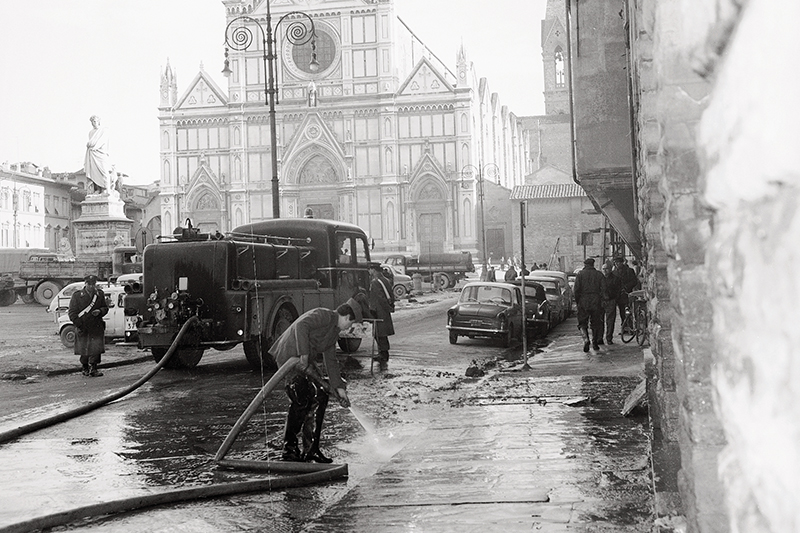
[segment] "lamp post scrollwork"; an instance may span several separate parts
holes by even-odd
[[[277,61],[278,31],[282,22],[286,21],[284,36],[287,41],[296,47],[311,43],[311,58],[308,70],[313,73],[319,70],[316,52],[316,36],[314,22],[310,15],[299,11],[292,11],[283,15],[273,27],[269,1],[266,4],[266,16],[263,24],[251,16],[243,15],[232,19],[225,28],[225,56],[223,74],[228,78],[231,74],[229,55],[230,50],[241,52],[249,50],[255,41],[256,37],[251,27],[257,27],[261,37],[265,75],[265,97],[269,112],[272,183],[273,218],[280,218],[280,205],[278,168],[276,115],[275,106],[278,102],[277,79],[278,74]]]
[[[483,165],[482,163],[477,166],[470,164],[463,167],[461,173],[463,179],[477,179],[480,211],[480,223],[481,245],[483,275],[487,273],[488,257],[486,243],[484,198],[485,194],[484,187],[484,182],[485,176],[495,180],[499,173],[499,168],[495,163],[490,163]]]

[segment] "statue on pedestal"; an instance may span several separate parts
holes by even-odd
[[[117,182],[116,170],[111,162],[108,149],[109,143],[109,134],[107,129],[100,126],[101,120],[99,116],[94,115],[89,118],[92,125],[92,129],[89,133],[85,158],[84,169],[87,176],[93,185],[93,192],[98,193],[107,193],[114,190]]]

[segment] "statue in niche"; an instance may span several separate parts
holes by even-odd
[[[308,107],[317,107],[317,87],[313,80],[308,84]]]

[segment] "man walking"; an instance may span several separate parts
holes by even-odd
[[[573,290],[577,305],[578,327],[582,334],[584,341],[583,352],[589,352],[590,340],[587,328],[591,327],[592,332],[591,343],[594,350],[599,350],[599,344],[602,339],[603,331],[603,317],[602,296],[606,291],[606,281],[603,275],[594,268],[594,258],[587,258],[584,262],[584,268],[577,275]]]
[[[105,324],[103,317],[108,313],[108,309],[103,291],[96,286],[97,276],[89,275],[84,278],[85,285],[83,289],[77,291],[71,296],[68,312],[69,319],[76,328],[76,337],[74,347],[74,354],[79,355],[83,376],[98,377],[104,375],[97,368],[104,350],[104,336]]]
[[[612,274],[610,265],[605,263],[601,269],[606,281],[606,289],[603,295],[603,301],[605,332],[605,339],[607,344],[613,344],[613,336],[615,327],[617,302],[621,288],[621,282],[616,276]]]
[[[363,321],[363,313],[368,310],[368,302],[362,292],[333,311],[325,308],[315,308],[303,314],[286,329],[269,350],[279,367],[293,357],[300,357],[299,366],[287,375],[286,392],[291,402],[286,419],[283,450],[283,461],[314,461],[320,463],[329,463],[333,460],[325,456],[319,448],[322,425],[330,394],[333,393],[343,407],[349,407],[350,403],[335,354],[335,348],[340,331],[347,329],[355,323]],[[324,379],[315,359],[321,352],[328,379]],[[298,449],[298,435],[302,431],[303,453]]]
[[[369,268],[371,279],[369,290],[369,306],[374,318],[379,320],[374,324],[374,335],[378,349],[378,354],[374,359],[382,365],[388,363],[390,345],[388,337],[395,333],[391,314],[394,310],[395,303],[391,284],[383,274],[379,263],[370,263]]]
[[[627,266],[623,257],[618,255],[614,259],[614,265],[612,273],[619,280],[621,288],[618,295],[617,302],[617,306],[620,316],[624,321],[625,311],[628,306],[629,302],[628,294],[639,287],[639,280],[635,273],[631,268]]]

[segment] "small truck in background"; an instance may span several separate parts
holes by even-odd
[[[373,252],[374,258],[409,276],[419,273],[425,282],[431,282],[437,273],[440,281],[440,289],[455,287],[459,280],[466,278],[468,273],[476,272],[470,251],[458,252],[422,254],[416,256],[406,255],[394,252],[387,253]]]

